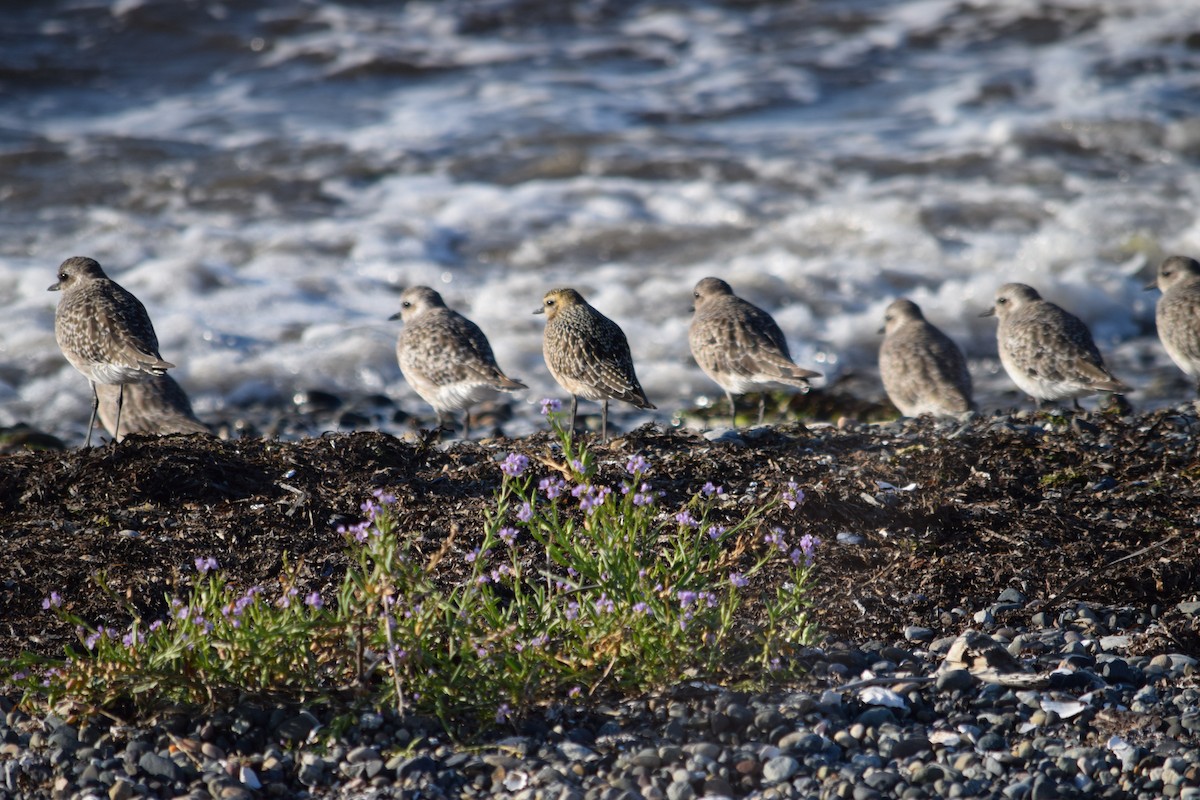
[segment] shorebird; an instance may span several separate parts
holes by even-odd
[[[134,433],[157,435],[202,433],[211,435],[211,431],[195,417],[190,401],[182,388],[170,375],[165,374],[125,386],[121,417],[123,432],[118,435],[117,424],[118,402],[121,398],[122,387],[106,384],[96,384],[99,401],[98,414],[101,422],[117,442]]]
[[[1010,377],[1019,388],[1037,401],[1039,406],[1044,402],[1072,398],[1078,408],[1077,398],[1099,392],[1123,394],[1131,388],[1113,376],[1105,366],[1088,328],[1081,320],[1054,304],[1044,300],[1034,288],[1018,283],[1007,283],[997,289],[993,307],[980,316],[998,316],[997,340],[1001,361]]]
[[[93,393],[93,406],[85,447],[89,447],[99,405],[96,384],[118,385],[113,438],[120,439],[120,420],[125,384],[136,383],[161,375],[174,365],[162,359],[153,327],[145,308],[137,298],[106,276],[99,264],[91,258],[73,257],[63,262],[58,271],[57,280],[48,290],[62,292],[55,316],[56,339],[66,359],[89,380]]]
[[[620,327],[591,306],[577,291],[571,288],[558,288],[545,293],[541,307],[532,312],[547,316],[543,340],[544,359],[553,377],[572,396],[571,427],[573,431],[576,422],[578,398],[600,401],[602,408],[602,438],[607,440],[607,415],[609,399],[620,399],[642,409],[653,409],[637,379],[627,339]]]
[[[879,350],[879,367],[886,394],[903,415],[913,417],[921,414],[957,415],[974,409],[971,378],[963,353],[947,335],[926,320],[919,306],[910,300],[901,298],[894,301],[885,309],[884,326],[880,332],[886,335]]]
[[[1200,262],[1190,257],[1172,256],[1163,261],[1158,270],[1156,281],[1145,288],[1149,289],[1158,288],[1163,293],[1156,306],[1156,324],[1159,336],[1167,353],[1177,366],[1196,383],[1197,392],[1200,397]]]
[[[421,397],[434,408],[440,428],[444,425],[444,415],[464,410],[463,439],[469,438],[470,430],[470,407],[498,391],[514,391],[528,388],[524,383],[507,377],[497,365],[490,344],[481,329],[473,322],[445,305],[439,293],[428,287],[415,285],[401,293],[401,311],[389,318],[403,320],[403,328],[398,337],[396,349],[399,366],[406,380]]]
[[[707,277],[698,282],[693,290],[694,314],[689,329],[689,343],[693,356],[703,371],[723,389],[729,402],[732,427],[736,428],[736,408],[734,396],[757,390],[762,391],[771,385],[784,384],[807,391],[809,387],[808,378],[821,377],[820,373],[799,367],[792,361],[785,337],[773,318],[765,311],[734,295],[728,283],[715,277]],[[763,421],[766,395],[760,395],[759,424]]]

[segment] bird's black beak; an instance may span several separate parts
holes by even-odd
[[[388,321],[395,320],[399,320],[402,316],[402,312],[396,312],[396,313],[388,317]]]
[[[47,291],[60,291],[62,287],[60,282],[56,282],[56,283],[48,287]]]
[[[540,307],[535,310],[532,313],[536,315],[539,314],[545,314],[544,307]]]
[[[981,317],[986,317],[995,316],[996,311],[994,306],[978,315]]]

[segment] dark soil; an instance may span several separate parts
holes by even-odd
[[[766,500],[792,479],[808,494],[796,511],[781,508],[767,524],[820,537],[813,609],[824,636],[843,641],[901,640],[906,625],[930,626],[940,635],[958,634],[1008,586],[1021,590],[1030,603],[996,622],[1088,606],[1152,612],[1159,623],[1138,635],[1142,651],[1166,650],[1200,655],[1199,617],[1180,614],[1174,606],[1200,596],[1199,422],[1193,414],[1167,410],[1136,417],[978,419],[965,424],[921,420],[807,430],[797,425],[755,430],[741,443],[710,442],[698,434],[648,427],[596,447],[602,482],[619,485],[628,455],[641,452],[652,464],[650,480],[672,514],[708,480],[723,485],[733,503],[748,494]],[[0,658],[27,650],[56,655],[75,635],[41,606],[50,591],[62,592],[69,610],[94,623],[124,627],[130,621],[121,603],[99,590],[92,576],[102,572],[109,588],[151,618],[159,616],[198,556],[215,556],[236,584],[271,584],[296,573],[301,590],[317,589],[330,599],[347,562],[338,525],[358,521],[360,504],[376,487],[397,494],[400,524],[431,554],[454,532],[451,556],[440,563],[442,581],[462,575],[502,477],[498,463],[511,451],[525,452],[541,474],[549,471],[538,461],[560,457],[549,435],[439,447],[363,431],[287,443],[258,439],[225,441],[197,436],[137,437],[90,450],[18,452],[0,456]],[[838,533],[862,537],[858,544],[839,542]]]

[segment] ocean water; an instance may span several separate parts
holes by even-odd
[[[614,404],[614,418],[629,425],[722,397],[690,358],[687,342],[691,286],[713,274],[776,316],[799,363],[881,398],[875,363],[884,306],[907,295],[966,350],[984,408],[1027,406],[997,364],[994,319],[979,319],[1000,282],[1028,282],[1087,321],[1114,372],[1138,388],[1129,399],[1142,408],[1181,402],[1194,392],[1156,341],[1149,279],[1168,253],[1200,254],[1200,5],[1172,0],[701,2],[237,2],[43,0],[10,4],[0,14],[0,382],[0,425],[23,421],[66,437],[81,437],[91,402],[86,380],[65,362],[53,339],[55,267],[69,255],[91,255],[147,306],[174,374],[210,422],[253,403],[285,403],[299,390],[320,389],[346,398],[384,392],[413,414],[430,412],[403,381],[393,356],[399,291],[415,283],[433,286],[488,334],[502,369],[532,387],[516,399],[511,434],[535,427],[540,397],[563,396],[542,363],[540,297],[550,287],[572,285],[628,333],[641,383],[660,410],[651,416]]]

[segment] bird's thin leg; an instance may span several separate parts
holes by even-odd
[[[113,442],[121,442],[120,431],[120,423],[123,405],[123,396],[124,384],[119,384],[119,388],[117,402],[117,410],[113,436]]]
[[[469,440],[470,436],[470,426],[471,420],[470,413],[471,413],[469,408],[464,411],[463,434],[463,440]]]
[[[731,422],[731,429],[735,430],[737,429],[736,420],[736,406],[735,399],[732,393],[726,390],[726,394],[729,405]]]
[[[760,393],[758,417],[758,425],[762,426],[764,419],[765,409],[766,391]]]
[[[608,438],[607,433],[607,422],[608,400],[606,399],[602,401],[602,441],[607,442]]]
[[[572,394],[571,413],[571,422],[570,429],[573,433],[576,427],[578,399],[577,395]]]
[[[99,400],[94,381],[89,381],[93,394],[93,406],[85,444],[85,448],[90,448],[91,444],[92,433],[98,413],[98,408]]]

